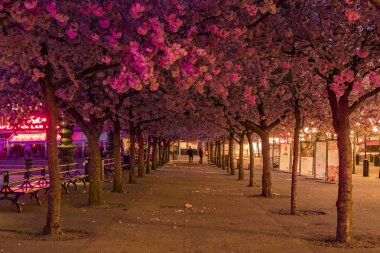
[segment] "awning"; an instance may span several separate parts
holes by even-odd
[[[380,141],[378,140],[372,140],[370,141],[366,141],[366,142],[364,141],[358,142],[358,145],[362,145],[366,144],[368,146],[373,146],[380,145]]]
[[[86,142],[87,140],[87,139],[84,133],[82,132],[74,132],[72,138],[73,142],[75,143]]]

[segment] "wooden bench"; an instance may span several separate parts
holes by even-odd
[[[35,198],[39,206],[41,203],[38,194],[40,190],[45,190],[45,194],[50,186],[47,174],[47,170],[44,166],[39,168],[35,168],[19,170],[11,171],[12,172],[6,171],[3,174],[3,185],[0,191],[0,200],[9,200],[17,206],[19,212],[22,212],[22,208],[19,201],[19,198],[24,195],[29,194],[31,198]]]
[[[86,182],[88,175],[84,174],[81,174],[80,170],[79,169],[79,163],[72,163],[70,164],[63,164],[59,165],[60,171],[61,186],[65,191],[66,195],[68,192],[68,188],[70,184],[74,185],[75,189],[78,190],[77,182],[81,182],[83,183],[85,188],[87,187]]]
[[[109,178],[115,174],[114,169],[115,171],[115,165],[114,158],[110,158],[108,159],[104,159],[103,161],[104,175],[108,177]]]
[[[103,160],[104,175],[108,177],[109,178],[115,174],[115,163],[114,158],[108,158]],[[125,164],[123,163],[121,164],[122,168],[123,173],[124,172],[129,170],[129,164]]]

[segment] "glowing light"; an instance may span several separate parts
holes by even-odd
[[[14,134],[9,138],[9,142],[33,142],[46,141],[46,133],[21,133],[19,134]],[[57,137],[57,140],[61,139],[60,138],[59,134]]]
[[[42,130],[46,130],[47,128],[47,123],[46,125],[47,119],[42,117],[31,116],[26,122],[26,124],[15,127],[8,124],[6,125],[0,125],[0,130]]]
[[[39,124],[46,123],[47,121],[47,119],[46,118],[31,116],[27,121],[28,124]]]

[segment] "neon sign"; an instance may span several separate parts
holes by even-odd
[[[46,141],[46,133],[22,133],[20,134],[14,134],[9,138],[9,142],[37,142]],[[61,136],[57,135],[57,141],[61,140],[60,139],[60,137]]]
[[[0,130],[46,130],[47,128],[47,120],[46,118],[40,117],[31,116],[26,122],[27,123],[16,127],[8,124],[9,125],[0,125]]]

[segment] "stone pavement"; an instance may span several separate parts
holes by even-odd
[[[273,172],[273,182],[274,198],[266,199],[259,197],[261,176],[260,171],[256,171],[255,188],[246,187],[247,181],[238,181],[235,176],[228,176],[225,172],[211,165],[189,164],[182,160],[160,167],[156,172],[138,180],[139,184],[126,186],[126,193],[119,194],[110,192],[112,182],[105,182],[104,187],[106,204],[99,208],[90,208],[86,205],[87,199],[87,192],[83,190],[63,195],[63,207],[64,229],[69,232],[62,238],[58,240],[54,238],[46,239],[35,234],[44,226],[46,209],[46,196],[41,208],[25,198],[24,214],[15,213],[15,208],[4,201],[0,201],[0,252],[55,252],[81,252],[85,253],[106,252],[130,253],[139,252],[192,252],[196,253],[209,252],[261,252],[380,252],[380,180],[375,178],[365,178],[354,175],[354,224],[355,238],[361,239],[356,248],[344,248],[334,247],[326,241],[334,237],[336,214],[335,204],[337,191],[337,184],[322,183],[299,177],[299,193],[300,209],[307,210],[309,215],[293,216],[287,215],[290,199],[290,174]],[[322,212],[326,215],[313,215]]]

